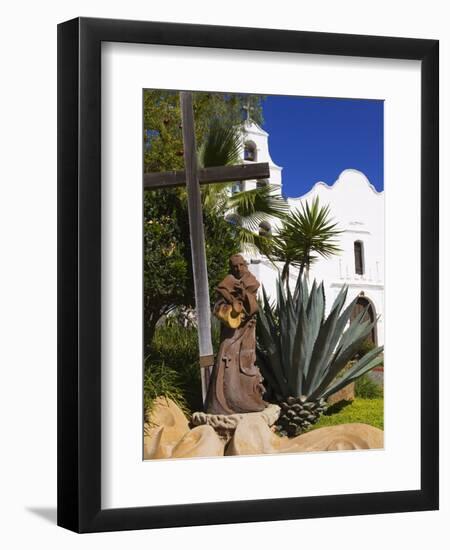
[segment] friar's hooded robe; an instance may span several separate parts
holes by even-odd
[[[221,333],[221,342],[212,374],[205,403],[206,412],[210,414],[229,414],[262,411],[266,405],[262,398],[264,388],[262,384],[263,380],[259,368],[255,365],[256,357],[255,347],[256,343],[255,329],[258,306],[256,296],[259,283],[251,272],[246,271],[240,279],[231,274],[227,275],[217,288],[218,299],[214,307],[214,314],[222,320]],[[224,321],[224,312],[231,311],[232,303],[240,309],[241,322],[237,328],[233,328]]]

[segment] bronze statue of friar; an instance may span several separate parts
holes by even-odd
[[[256,356],[256,341],[255,330],[258,305],[256,295],[260,284],[249,270],[246,261],[239,253],[230,257],[229,264],[230,272],[217,287],[218,298],[214,307],[214,314],[221,322],[221,332],[220,345],[211,377],[205,402],[206,412],[210,414],[228,414],[264,411],[266,404],[262,398],[264,391],[263,378],[258,368],[255,364]]]

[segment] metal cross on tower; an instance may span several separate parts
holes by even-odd
[[[244,104],[242,108],[244,110],[245,114],[245,121],[251,120],[250,119],[250,112],[252,108],[248,102]]]

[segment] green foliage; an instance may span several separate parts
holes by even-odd
[[[311,265],[320,256],[327,258],[341,251],[336,238],[343,232],[337,229],[337,224],[331,221],[329,206],[320,206],[317,196],[310,205],[306,200],[306,205],[302,204],[300,210],[294,211],[284,218],[282,228],[274,239],[269,254],[272,260],[283,262],[282,279],[288,281],[290,265],[299,268],[301,275],[305,268],[309,269]]]
[[[183,234],[185,222],[182,215],[183,211],[177,194],[172,191],[154,191],[145,193],[144,208],[144,304],[146,327],[152,333],[159,318],[172,308],[190,301],[190,293],[185,282],[189,276],[189,269],[186,259],[186,244]]]
[[[227,197],[224,210],[226,213],[226,218],[233,226],[240,244],[242,251],[251,253],[257,251],[267,254],[271,247],[273,239],[270,232],[264,232],[260,224],[274,218],[282,219],[287,214],[288,208],[288,204],[282,196],[278,192],[280,187],[273,185],[266,185],[261,187],[236,193]]]
[[[229,199],[227,206],[241,218],[240,225],[244,226],[254,231],[258,231],[260,223],[264,221],[269,217],[277,217],[282,218],[287,214],[289,206],[287,202],[278,194],[279,186],[267,184],[261,187],[233,194]]]
[[[155,332],[151,347],[151,359],[155,361],[165,361],[170,367],[180,371],[184,364],[190,363],[198,361],[198,353],[197,330],[194,328],[185,328],[177,324],[163,323]]]
[[[241,136],[239,127],[235,126],[226,126],[219,119],[215,118],[211,122],[207,133],[199,148],[198,155],[198,160],[199,166],[203,167],[224,166],[224,165],[237,164],[240,160],[240,148]]]
[[[183,169],[183,153],[180,106],[178,94],[170,91],[156,90],[144,90],[144,168],[146,172],[154,172]]]
[[[326,413],[320,417],[319,421],[311,427],[309,431],[320,428],[339,425],[349,423],[364,423],[376,427],[380,429],[384,429],[384,402],[382,398],[367,399],[361,398],[357,398],[352,402],[347,401],[336,406],[330,407]]]
[[[175,323],[167,323],[157,327],[155,332],[145,364],[144,371],[144,399],[145,409],[151,408],[154,399],[159,396],[163,396],[173,399],[185,412],[191,412],[202,409],[202,402],[200,372],[198,357],[198,333],[194,327],[185,328]],[[214,322],[212,334],[214,348],[217,349],[219,343],[220,329],[218,323]]]
[[[194,307],[194,299],[193,278],[191,266],[191,250],[187,204],[181,192],[174,190],[162,190],[160,191],[146,191],[144,199],[144,310],[146,354],[159,318],[178,306]],[[209,209],[204,209],[205,243],[209,281],[210,295],[214,298],[214,289],[227,273],[227,257],[239,251],[239,245],[232,227],[224,219]]]
[[[201,410],[202,402],[200,372],[198,361],[198,341],[197,330],[194,328],[186,329],[177,325],[173,326],[163,326],[157,328],[150,348],[148,364],[151,368],[147,369],[151,372],[154,365],[164,364],[174,372],[176,373],[176,382],[185,403],[189,410]]]
[[[382,360],[382,347],[375,348],[353,364],[350,368],[346,368],[372,329],[373,323],[364,320],[365,310],[351,321],[350,318],[357,299],[353,300],[348,307],[344,309],[348,288],[343,286],[336,298],[327,317],[325,319],[325,297],[323,283],[317,285],[315,280],[310,290],[304,277],[299,275],[294,295],[288,287],[286,291],[280,277],[277,282],[277,302],[275,306],[271,305],[263,288],[263,303],[259,310],[257,328],[257,348],[259,363],[266,381],[277,400],[285,399],[289,396],[299,397],[303,396],[309,401],[315,401],[326,398],[380,364]]]
[[[162,396],[169,398],[175,402],[183,411],[188,412],[187,404],[183,394],[183,388],[180,376],[178,372],[172,369],[162,362],[146,362],[144,373],[144,411],[148,414],[152,409],[156,398]]]
[[[154,172],[183,169],[183,147],[179,98],[179,93],[175,91],[157,90],[144,90],[144,166],[146,172]],[[193,95],[196,139],[198,144],[203,143],[210,129],[212,121],[219,120],[223,128],[232,127],[242,122],[243,115],[242,107],[247,104],[250,106],[252,119],[258,123],[262,123],[262,110],[261,106],[262,96],[241,94],[230,94],[206,92],[195,92]]]
[[[355,385],[355,395],[362,398],[369,399],[375,399],[383,397],[384,392],[382,386],[373,381],[367,374],[356,380]]]

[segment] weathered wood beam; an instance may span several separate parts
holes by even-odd
[[[201,195],[199,183],[194,125],[193,100],[191,92],[180,92],[180,103],[182,119],[182,127],[184,150],[184,159],[186,178],[186,182],[192,261],[194,289],[196,308],[199,348],[199,353],[203,367],[205,362],[212,367],[214,361],[211,330],[211,316],[209,290],[202,209]],[[208,368],[201,368],[202,392],[203,402],[205,402],[209,381],[210,372]]]
[[[248,180],[255,179],[268,179],[270,175],[269,163],[251,163],[245,164],[204,168],[198,170],[198,180],[200,184],[218,183]],[[167,172],[153,172],[144,174],[144,188],[150,189],[155,189],[165,187],[173,187],[186,185],[186,175],[185,171],[169,171]]]

